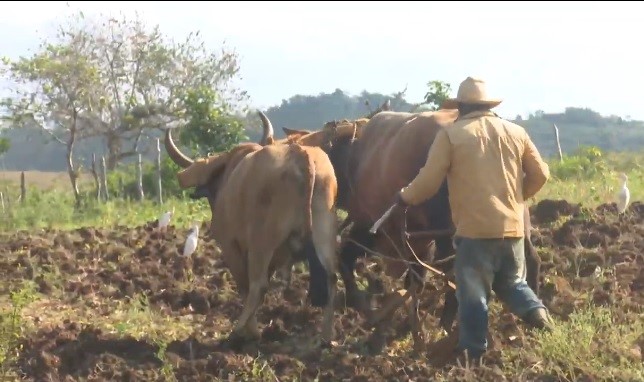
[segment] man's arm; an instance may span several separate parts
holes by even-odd
[[[523,169],[525,176],[523,182],[523,199],[527,200],[535,195],[544,185],[550,177],[549,168],[547,164],[542,159],[536,147],[526,132],[525,135],[525,141],[524,152],[522,157]]]
[[[450,165],[451,159],[451,143],[445,130],[440,130],[436,136],[434,141],[429,150],[426,162],[424,166],[412,182],[406,187],[401,190],[400,197],[405,204],[412,205],[416,205],[434,196],[440,187],[446,175]]]

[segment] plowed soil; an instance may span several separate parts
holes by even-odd
[[[24,280],[32,280],[39,297],[22,310],[28,328],[15,367],[23,379],[33,381],[162,381],[173,376],[180,381],[249,380],[323,380],[327,381],[432,380],[448,372],[450,365],[439,368],[431,365],[425,353],[413,355],[401,309],[391,321],[392,338],[378,354],[374,354],[370,332],[363,327],[364,320],[352,309],[344,309],[341,283],[335,320],[336,344],[329,349],[315,346],[321,322],[321,310],[310,306],[306,299],[308,270],[295,268],[291,290],[283,294],[283,288],[276,283],[269,291],[257,315],[263,340],[259,343],[232,349],[225,340],[242,308],[234,283],[219,256],[214,243],[205,237],[206,225],[202,227],[199,248],[192,258],[183,258],[181,253],[187,230],[170,227],[164,235],[155,231],[156,221],[134,228],[121,227],[111,230],[84,228],[73,231],[16,232],[0,239],[0,273],[4,279],[0,295],[6,296],[9,290]],[[542,257],[541,297],[555,318],[563,320],[589,296],[596,305],[620,306],[619,314],[638,311],[644,304],[644,203],[632,203],[625,217],[617,217],[615,205],[603,205],[592,212],[562,201],[543,201],[531,209],[534,225],[533,241]],[[490,330],[493,342],[481,380],[503,380],[502,366],[501,349],[520,347],[531,331],[506,311],[490,314]],[[438,321],[442,300],[423,298],[421,310],[429,312],[425,324],[427,338],[439,338]],[[557,380],[527,371],[522,379]],[[360,275],[379,273],[379,266],[358,269]]]

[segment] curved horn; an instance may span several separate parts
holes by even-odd
[[[271,123],[267,116],[261,111],[258,111],[261,121],[262,119],[263,130],[263,134],[262,138],[259,143],[260,145],[264,145],[269,144],[273,142],[273,139],[274,131]]]
[[[165,148],[168,154],[173,161],[182,168],[186,168],[193,164],[193,160],[188,157],[184,154],[178,149],[173,141],[171,134],[171,129],[167,129],[166,132],[164,142]]]

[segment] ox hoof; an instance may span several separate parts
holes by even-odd
[[[320,348],[325,349],[330,349],[334,348],[338,346],[338,343],[335,341],[329,341],[324,340],[320,341]]]
[[[232,331],[229,335],[225,340],[227,346],[234,350],[239,350],[243,348],[243,346],[251,342],[256,342],[260,340],[261,336],[260,332],[240,331]]]
[[[330,349],[338,346],[338,342],[330,340],[319,337],[314,340],[314,346],[312,347],[323,349]]]
[[[347,306],[351,307],[363,313],[370,311],[370,296],[364,291],[357,290],[352,293],[347,294],[346,302]]]
[[[374,330],[368,338],[365,344],[367,350],[370,355],[376,355],[381,354],[386,344],[386,339],[384,334],[379,330]]]

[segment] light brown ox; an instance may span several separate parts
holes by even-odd
[[[197,191],[193,197],[206,197],[211,207],[212,217],[210,232],[220,248],[222,256],[236,283],[239,293],[244,300],[244,308],[230,337],[238,339],[256,339],[261,336],[257,327],[256,312],[269,286],[269,280],[275,269],[291,261],[292,257],[306,253],[310,271],[309,295],[313,306],[324,306],[322,340],[328,343],[333,337],[333,311],[337,277],[336,236],[337,229],[335,207],[337,184],[333,169],[328,157],[321,148],[301,146],[296,144],[262,146],[272,134],[272,126],[268,124],[260,143],[243,143],[226,152],[193,161],[180,152],[173,142],[170,131],[166,132],[165,147],[172,160],[184,169],[176,174],[181,188],[195,187]]]
[[[370,119],[363,119],[353,122],[327,123],[321,131],[312,132],[304,130],[284,129],[287,138],[273,143],[297,142],[304,145],[324,148],[333,164],[338,182],[338,208],[348,211],[348,221],[354,223],[340,250],[341,263],[340,270],[345,286],[348,300],[363,312],[367,310],[365,297],[357,288],[354,276],[355,262],[358,257],[367,254],[364,248],[391,256],[387,261],[386,274],[399,278],[408,267],[404,262],[399,261],[399,250],[404,248],[400,233],[401,222],[391,218],[383,224],[376,235],[371,235],[368,230],[393,202],[396,193],[416,176],[425,162],[429,148],[439,130],[450,126],[458,116],[458,110],[443,110],[434,112],[408,113],[386,111],[378,113]],[[418,257],[425,262],[430,262],[429,244],[434,241],[436,249],[436,260],[440,261],[450,257],[455,252],[452,245],[453,231],[447,185],[445,180],[442,187],[434,197],[418,206],[409,208],[406,217],[411,246]],[[538,292],[539,258],[530,241],[530,219],[526,204],[524,217],[526,230],[526,255],[529,286]],[[453,290],[447,290],[440,326],[450,332],[457,310],[457,302]],[[387,317],[402,300],[398,299],[371,318],[374,322]],[[451,259],[436,267],[446,273],[454,265]],[[404,284],[414,293],[413,280],[409,273]],[[427,270],[420,266],[413,266],[414,271],[423,278]],[[403,260],[414,261],[409,251],[402,251]]]

